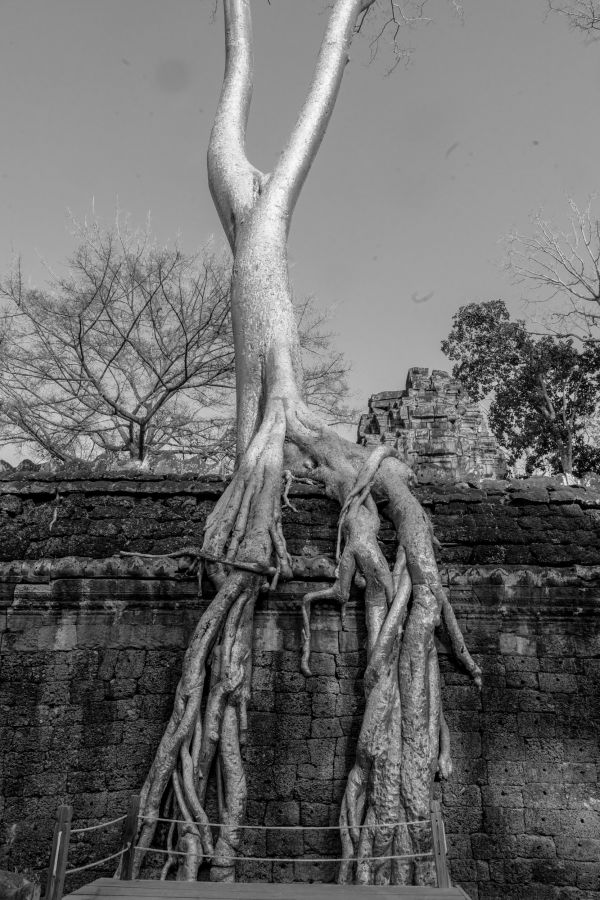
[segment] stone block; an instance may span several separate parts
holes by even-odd
[[[312,652],[311,649],[310,662],[310,668],[313,675],[335,676],[336,670],[336,665],[335,658],[332,654],[326,653]]]
[[[557,851],[553,837],[546,836],[522,834],[517,836],[517,840],[520,854],[526,858],[538,858],[549,859],[557,856]]]
[[[566,805],[566,793],[563,785],[554,783],[523,784],[523,802],[526,807],[530,807],[550,809],[559,809]]]
[[[470,838],[473,859],[480,860],[509,859],[514,858],[517,848],[516,839],[512,836],[506,836],[490,835],[483,833],[472,834]]]
[[[315,766],[322,765],[332,767],[335,754],[335,741],[323,739],[308,739],[300,745],[296,745],[290,748],[290,752],[298,764],[303,763]],[[300,753],[297,748],[302,748]]]
[[[522,788],[506,784],[500,785],[490,785],[482,785],[482,799],[485,806],[496,807],[507,807],[515,809],[522,809],[524,805]]]
[[[274,693],[275,701],[274,708],[277,713],[284,713],[293,716],[311,715],[311,698],[309,694],[297,692],[299,693]]]
[[[287,801],[271,801],[266,804],[264,823],[267,826],[296,826],[300,824],[300,807],[297,801],[289,800]]]
[[[552,783],[561,785],[564,781],[563,770],[563,765],[555,762],[546,762],[543,760],[536,761],[534,757],[533,761],[526,761],[523,765],[524,782],[529,783]]]
[[[444,824],[448,831],[465,835],[472,833],[480,832],[483,830],[482,817],[482,810],[477,806],[457,805],[445,807],[444,816]]]
[[[539,672],[539,685],[541,691],[555,693],[576,693],[578,689],[578,684],[575,675],[561,673]]]
[[[574,868],[576,876],[576,883],[579,888],[591,891],[600,891],[600,861],[595,863],[580,862]]]
[[[546,807],[542,808],[536,807],[537,808],[527,807],[524,812],[524,818],[525,826],[523,830],[533,834],[534,833],[542,835],[556,835],[561,833],[562,829],[561,819],[562,811],[555,810]]]
[[[597,809],[581,808],[578,810],[562,810],[560,814],[561,828],[563,833],[585,838],[598,838],[600,835],[600,813]]]
[[[584,838],[571,835],[558,835],[555,840],[556,846],[556,850],[558,857],[566,859],[588,861],[597,863],[600,858],[600,839]]]
[[[490,783],[497,784],[505,784],[522,785],[524,778],[524,763],[519,761],[491,762],[488,763],[488,774]]]
[[[318,719],[335,717],[337,712],[337,707],[340,696],[333,694],[312,694],[312,713],[314,718]],[[310,703],[310,697],[307,698]]]
[[[312,720],[311,733],[311,738],[334,738],[342,736],[343,733],[342,726],[339,719],[337,717],[333,718],[321,718]]]
[[[286,858],[303,856],[304,850],[304,843],[301,831],[268,831],[266,841],[267,855]]]
[[[509,657],[522,656],[534,657],[537,652],[537,639],[532,636],[504,632],[499,635],[499,647],[502,654]]]

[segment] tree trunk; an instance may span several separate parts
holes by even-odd
[[[239,229],[235,247],[232,284],[232,320],[234,333],[236,368],[237,422],[237,460],[242,458],[259,427],[269,401],[292,404],[300,399],[301,369],[298,337],[290,290],[287,262],[287,239],[284,223],[259,202]]]
[[[572,431],[568,428],[566,438],[561,441],[560,451],[561,465],[563,474],[570,476],[573,474],[573,448]]]
[[[429,808],[434,775],[448,776],[451,769],[447,728],[442,714],[435,634],[441,635],[477,682],[481,674],[468,653],[437,573],[429,521],[408,488],[412,475],[390,447],[380,446],[372,453],[335,435],[304,403],[298,338],[291,298],[287,259],[287,237],[294,205],[323,136],[337,96],[357,21],[374,0],[335,0],[311,85],[296,125],[273,173],[266,177],[247,161],[244,143],[252,86],[252,39],[249,0],[224,0],[226,51],[225,77],[210,142],[208,163],[211,192],[233,252],[232,311],[236,358],[238,460],[233,478],[207,521],[202,553],[218,592],[199,622],[186,653],[171,716],[142,792],[137,868],[152,843],[160,810],[179,822],[169,830],[164,878],[175,867],[180,878],[196,879],[202,860],[210,860],[212,880],[234,880],[247,798],[241,751],[246,738],[246,707],[250,696],[253,611],[258,592],[267,577],[293,576],[281,526],[282,468],[320,482],[341,505],[337,579],[331,588],[303,598],[304,640],[301,670],[310,673],[310,617],[313,604],[324,598],[346,603],[355,576],[365,587],[368,663],[365,675],[365,714],[339,818],[343,853],[340,882],[433,884],[435,880],[429,826]],[[379,516],[376,501],[381,502],[398,535],[399,549],[392,573],[377,542]],[[217,776],[221,827],[215,847],[204,808],[208,778],[214,770]]]

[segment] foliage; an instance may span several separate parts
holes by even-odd
[[[187,256],[177,247],[158,247],[147,231],[135,233],[120,226],[108,231],[95,222],[76,227],[78,245],[64,276],[54,275],[44,291],[25,287],[20,264],[0,288],[10,307],[4,314],[0,390],[0,445],[17,444],[32,446],[42,457],[59,460],[106,458],[116,460],[124,455],[139,462],[174,455],[193,456],[204,472],[230,468],[235,440],[233,421],[234,355],[230,315],[230,258],[207,249],[199,256]],[[317,314],[311,298],[298,306],[303,348],[306,358],[306,386],[310,403],[329,412],[331,420],[347,421],[354,413],[343,405],[348,393],[344,358],[331,350],[331,335],[322,330],[326,316]]]
[[[461,380],[470,396],[479,402],[493,393],[489,413],[490,427],[501,445],[509,451],[511,463],[524,456],[527,473],[545,465],[568,474],[581,474],[586,471],[600,471],[600,451],[590,445],[587,435],[588,422],[596,415],[600,382],[600,345],[588,341],[580,351],[570,339],[562,339],[551,335],[535,336],[528,331],[524,320],[511,320],[503,300],[463,305],[454,317],[451,333],[442,343],[442,351],[455,362],[452,374]]]

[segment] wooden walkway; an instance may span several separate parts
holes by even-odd
[[[158,900],[163,897],[169,900],[470,900],[464,891],[457,887],[448,888],[377,886],[346,886],[327,884],[287,883],[224,883],[145,880],[124,881],[108,878],[101,878],[65,896],[62,900],[94,900],[99,897],[108,900]]]

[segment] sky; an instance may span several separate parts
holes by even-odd
[[[321,308],[332,308],[331,328],[352,367],[350,381],[356,404],[363,409],[370,393],[403,387],[409,366],[451,367],[439,349],[460,304],[503,297],[514,312],[520,312],[523,287],[512,284],[503,267],[503,238],[514,228],[527,233],[531,215],[540,209],[560,225],[567,225],[568,196],[581,203],[598,189],[600,44],[587,44],[557,16],[546,17],[545,0],[465,0],[462,20],[444,0],[429,0],[430,24],[406,31],[402,43],[411,50],[411,64],[386,75],[392,59],[384,46],[370,65],[368,34],[356,40],[328,132],[296,208],[290,240],[291,271],[296,296],[315,295]],[[33,284],[43,284],[47,266],[58,268],[75,248],[67,211],[80,220],[95,214],[110,224],[117,208],[141,227],[150,213],[153,229],[161,243],[177,236],[185,250],[194,251],[222,233],[207,187],[205,154],[222,75],[224,57],[221,13],[207,0],[0,0],[0,106],[2,113],[0,177],[0,273],[7,272],[16,253]],[[271,169],[294,122],[309,81],[325,22],[326,3],[318,0],[254,0],[256,81],[248,138],[248,157],[263,171]]]

